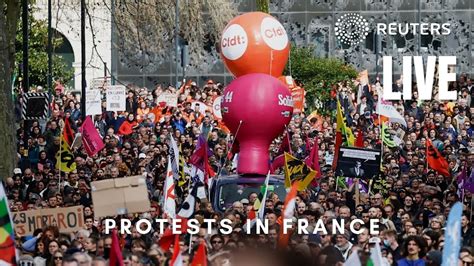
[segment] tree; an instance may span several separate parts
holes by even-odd
[[[314,55],[313,47],[300,47],[292,46],[290,54],[291,58],[288,63],[285,70],[285,75],[289,75],[291,74],[294,79],[302,83],[306,91],[306,97],[305,97],[308,109],[312,110],[316,109],[322,113],[326,111],[324,107],[326,102],[330,99],[332,86],[340,83],[341,82],[350,82],[357,77],[358,73],[354,67],[346,64],[341,60],[333,58],[319,58]]]
[[[16,164],[16,138],[14,126],[14,109],[12,95],[12,73],[15,63],[15,39],[18,22],[20,15],[20,0],[0,0],[0,8],[3,12],[0,12],[0,96],[0,107],[2,111],[0,113],[0,148],[0,159],[0,179],[3,179],[11,175]]]
[[[144,68],[152,64],[174,55],[175,15],[176,0],[152,0],[130,1],[116,1],[113,10],[107,0],[103,0],[105,5],[111,10],[114,25],[117,33],[117,49],[122,56]],[[179,35],[188,45],[191,65],[200,66],[203,55],[216,50],[215,45],[218,41],[221,33],[225,26],[237,13],[232,0],[179,0]]]
[[[48,56],[46,48],[48,41],[48,35],[47,20],[36,20],[32,14],[34,12],[30,12],[29,21],[29,37],[28,41],[29,47],[29,80],[30,86],[41,86],[45,87],[47,85],[48,63]],[[66,82],[72,78],[74,74],[74,70],[68,67],[64,59],[60,55],[54,54],[54,50],[60,47],[64,40],[59,36],[53,34],[53,74],[52,72],[53,79],[58,78]],[[20,19],[16,39],[16,61],[19,65],[22,61],[23,52],[21,48],[23,39],[22,30],[22,24]]]
[[[257,7],[257,11],[263,12],[265,13],[269,13],[269,0],[256,0]]]

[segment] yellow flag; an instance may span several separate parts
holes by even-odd
[[[179,173],[178,186],[181,187],[185,185],[188,181],[186,178],[185,171],[186,164],[185,160],[183,156],[179,156]]]
[[[305,190],[311,182],[315,177],[318,171],[313,170],[306,165],[302,160],[300,160],[285,152],[285,188],[291,187],[291,184],[296,181],[301,181],[298,187],[298,191]]]
[[[76,164],[74,160],[74,156],[70,149],[70,148],[63,136],[61,136],[61,146],[59,150],[56,155],[56,168],[60,169],[60,171],[68,173],[74,171],[76,168]]]
[[[336,118],[337,126],[336,131],[339,132],[343,133],[345,137],[345,141],[347,146],[354,146],[355,140],[355,138],[350,127],[347,126],[346,119],[344,114],[342,110],[342,107],[338,98],[337,103],[337,107]]]

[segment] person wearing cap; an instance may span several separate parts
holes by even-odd
[[[335,247],[340,251],[345,261],[348,258],[351,252],[353,245],[349,240],[350,240],[350,236],[351,234],[349,230],[344,230],[344,234],[336,234],[336,238],[335,236],[336,242]]]

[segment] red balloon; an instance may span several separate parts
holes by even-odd
[[[267,175],[269,168],[269,146],[275,137],[282,133],[286,125],[290,122],[293,109],[293,103],[291,93],[285,85],[277,79],[267,74],[254,73],[239,77],[230,83],[228,87],[225,89],[221,104],[221,109],[225,125],[232,131],[239,143],[240,150],[238,160],[238,165],[237,172],[240,174],[254,174]]]
[[[276,19],[268,14],[260,12],[249,12],[236,17],[228,23],[223,32],[220,42],[220,48],[221,56],[228,70],[238,77],[242,75],[253,73],[260,73],[269,74],[275,77],[281,76],[287,62],[289,54],[289,38],[282,24]]]

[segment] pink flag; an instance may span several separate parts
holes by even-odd
[[[88,155],[92,157],[93,156],[99,152],[105,146],[100,135],[94,125],[90,116],[87,116],[81,128],[81,130],[83,142],[84,147]]]

